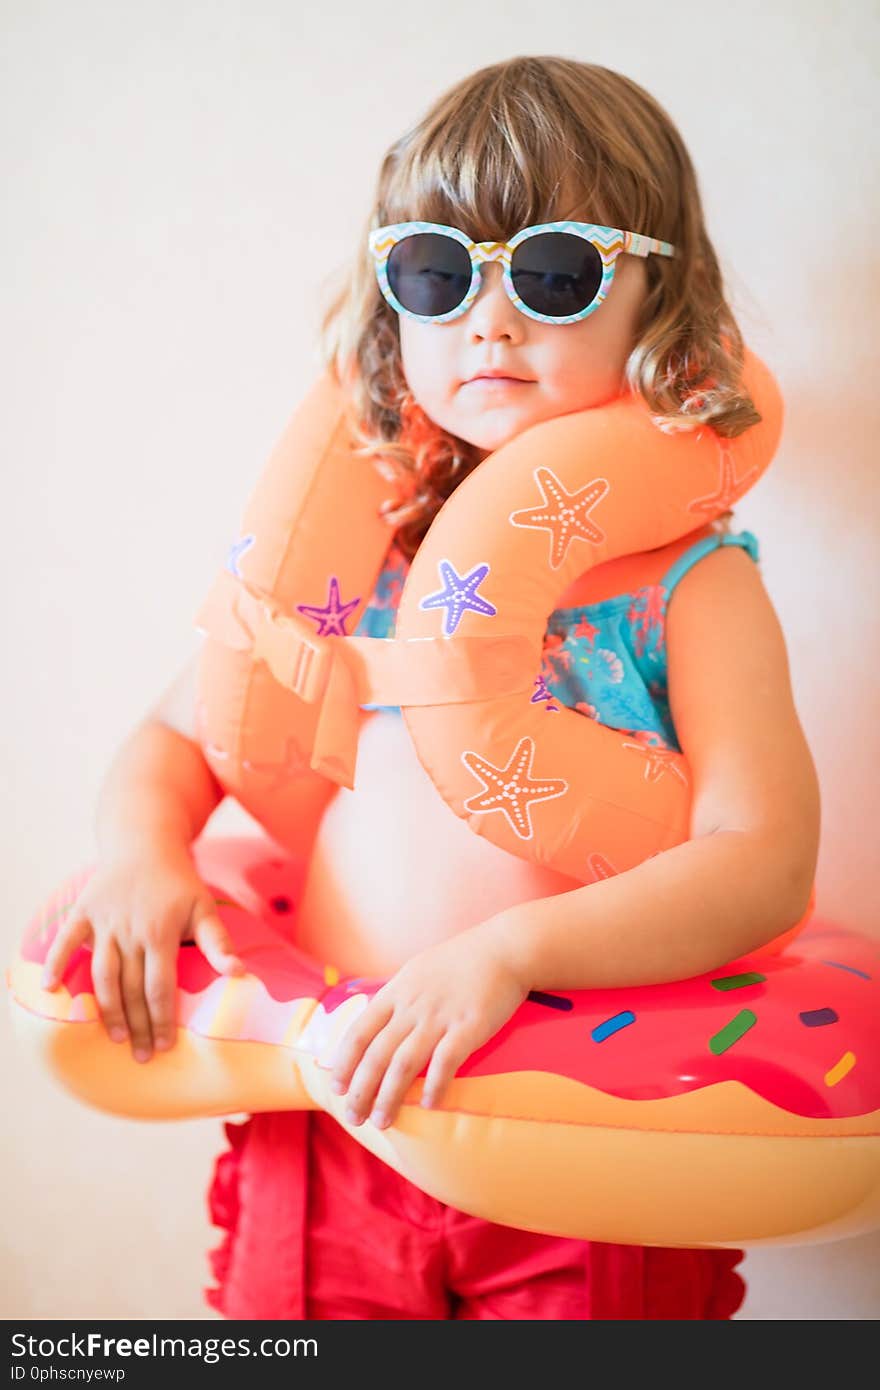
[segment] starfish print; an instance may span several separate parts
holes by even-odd
[[[637,751],[646,756],[648,760],[645,767],[645,781],[653,782],[659,779],[666,770],[671,771],[687,786],[688,779],[681,765],[674,760],[680,756],[674,749],[666,748],[641,741],[636,743],[630,742],[624,742],[623,747]]]
[[[542,782],[531,780],[532,764],[535,748],[534,740],[527,735],[520,739],[509,761],[503,768],[496,767],[480,755],[470,750],[463,751],[460,758],[465,765],[483,784],[484,791],[474,795],[464,802],[464,809],[475,812],[502,811],[507,817],[514,832],[522,839],[532,838],[533,832],[530,815],[530,803],[559,797],[567,791],[568,783],[561,779],[548,779]]]
[[[308,767],[308,762],[297,740],[289,736],[285,742],[283,760],[279,762],[254,762],[248,759],[243,760],[242,765],[248,772],[269,776],[273,779],[266,789],[271,794],[283,789],[290,780]]]
[[[558,712],[559,708],[557,704],[551,703],[555,698],[547,685],[543,674],[539,674],[535,679],[535,692],[530,698],[530,703],[534,703],[546,701],[546,712]]]
[[[588,618],[584,615],[578,622],[574,628],[572,634],[575,638],[584,638],[591,649],[594,644],[595,638],[598,634],[600,630],[598,626],[591,624]]]
[[[496,607],[475,592],[489,572],[489,564],[478,565],[465,576],[460,576],[447,559],[440,559],[439,566],[441,578],[445,587],[421,599],[418,606],[423,610],[445,607],[444,624],[444,636],[451,636],[455,631],[464,611],[469,610],[491,617],[497,613]]]
[[[323,607],[299,604],[297,610],[318,623],[318,636],[337,635],[346,637],[345,621],[358,604],[361,598],[356,598],[345,603],[340,602],[339,584],[336,576],[331,576],[328,603]]]
[[[658,647],[664,640],[665,614],[667,590],[660,584],[650,584],[639,589],[627,611],[627,619],[635,629],[635,653],[639,656],[644,654],[649,637],[653,636],[653,647]]]
[[[574,493],[569,493],[550,468],[538,467],[533,474],[542,494],[543,507],[523,509],[510,514],[509,519],[513,525],[529,528],[550,530],[551,536],[550,568],[557,569],[564,561],[570,542],[577,537],[597,544],[605,539],[605,534],[595,522],[589,520],[587,515],[610,490],[610,485],[605,478],[595,479]]]
[[[689,511],[715,515],[726,510],[745,492],[759,472],[756,464],[745,474],[737,480],[735,462],[731,455],[730,446],[726,443],[719,445],[720,453],[720,477],[718,489],[713,493],[693,500],[689,505]]]
[[[238,567],[238,562],[243,555],[255,542],[256,535],[250,534],[245,536],[231,546],[226,563],[226,568],[234,575],[239,578],[243,578]]]
[[[599,853],[595,852],[588,855],[587,864],[593,876],[594,881],[604,880],[614,876],[619,872],[608,859]]]

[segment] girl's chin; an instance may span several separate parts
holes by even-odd
[[[454,429],[456,434],[475,448],[487,452],[493,452],[544,417],[538,411],[504,407],[500,404],[494,407],[487,402],[480,410],[479,419],[470,418],[461,422],[460,428]]]
[[[521,419],[510,423],[508,428],[496,430],[490,433],[486,431],[474,432],[459,437],[465,438],[480,454],[481,460],[489,454],[497,451],[506,444],[510,442],[532,424],[537,422],[530,419]]]

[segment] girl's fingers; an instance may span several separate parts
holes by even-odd
[[[377,1127],[383,1128],[395,1122],[399,1110],[409,1089],[433,1051],[435,1057],[437,1052],[438,1035],[436,1031],[432,1034],[422,1031],[413,1031],[398,1048],[386,1071],[373,1104],[370,1119]]]
[[[152,1054],[152,1035],[149,1016],[144,993],[144,949],[139,945],[133,945],[129,952],[122,954],[122,997],[134,1058],[138,1061],[147,1061]]]
[[[474,1049],[468,1042],[463,1032],[446,1033],[435,1048],[426,1072],[423,1088],[421,1105],[429,1107],[437,1102],[453,1078],[459,1066],[464,1062]]]
[[[191,929],[197,944],[213,968],[220,974],[244,974],[247,968],[236,952],[229,931],[217,913],[214,899],[196,901],[190,917]]]
[[[176,1040],[177,958],[178,947],[172,936],[164,944],[160,943],[146,947],[144,968],[144,989],[149,1015],[154,1045],[157,1051],[169,1050]]]
[[[57,987],[65,971],[69,958],[75,949],[89,939],[92,933],[92,926],[88,917],[78,914],[71,914],[59,929],[47,953],[43,969],[41,981],[42,987],[50,991]]]
[[[382,1001],[381,992],[374,996],[362,1013],[346,1030],[339,1041],[333,1054],[331,1088],[338,1094],[344,1094],[349,1088],[353,1074],[365,1052],[391,1019],[394,1012],[394,1003]],[[400,1036],[404,1036],[408,1029],[404,1029]]]
[[[118,947],[114,938],[105,936],[95,941],[92,959],[92,979],[94,992],[103,1023],[112,1041],[121,1043],[129,1035],[120,986],[121,963]]]
[[[360,1124],[372,1110],[375,1096],[396,1051],[413,1030],[413,1024],[388,1025],[378,1033],[367,1048],[352,1078],[347,1094],[346,1117],[353,1124]]]

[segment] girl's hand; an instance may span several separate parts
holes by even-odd
[[[214,897],[197,875],[185,845],[155,845],[128,856],[99,865],[68,912],[46,956],[42,984],[49,991],[59,984],[72,952],[91,939],[93,992],[106,1030],[114,1043],[130,1039],[135,1060],[148,1061],[155,1051],[171,1049],[176,1039],[177,957],[182,937],[192,936],[214,969],[221,974],[242,974],[246,968],[234,954],[229,934],[218,914]]]
[[[436,1104],[461,1063],[499,1031],[523,1001],[530,987],[519,975],[508,956],[495,918],[415,955],[386,982],[341,1039],[334,1058],[332,1088],[338,1094],[348,1093],[347,1121],[358,1126],[368,1115],[376,1126],[383,1129],[394,1122],[407,1090],[430,1058],[421,1105]]]

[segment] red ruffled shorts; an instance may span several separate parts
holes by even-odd
[[[742,1304],[746,1287],[734,1267],[744,1258],[740,1250],[643,1248],[540,1235],[470,1217],[424,1193],[354,1140],[332,1117],[321,1111],[259,1113],[241,1124],[224,1125],[231,1146],[216,1159],[209,1195],[210,1218],[226,1235],[209,1257],[218,1286],[205,1289],[206,1303],[230,1319],[412,1320],[421,1319],[590,1320],[724,1320]]]

